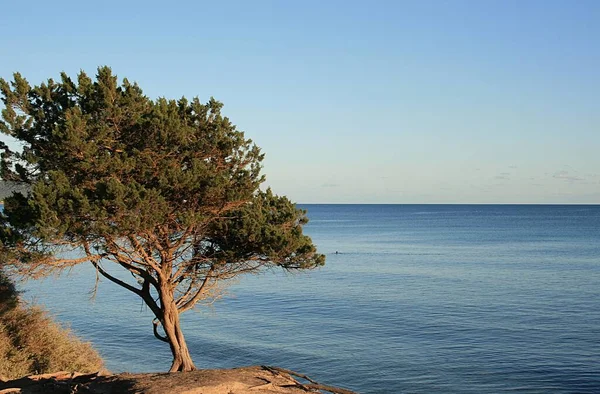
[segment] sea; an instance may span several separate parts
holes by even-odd
[[[304,229],[327,259],[325,267],[308,272],[292,273],[275,270],[240,278],[229,285],[223,298],[182,315],[185,334],[195,362],[199,368],[227,368],[251,365],[274,365],[304,373],[320,382],[364,393],[600,393],[600,205],[302,205],[311,221]],[[96,278],[93,268],[84,264],[60,276],[24,283],[23,299],[44,305],[55,317],[100,350],[110,371],[166,371],[171,361],[168,345],[153,338],[151,313],[136,296],[107,281],[102,281],[94,298],[92,292]]]

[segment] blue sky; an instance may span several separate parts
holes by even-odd
[[[264,170],[274,191],[303,203],[600,203],[600,2],[596,1],[305,1],[119,2],[6,2],[2,5],[0,77],[8,78],[18,70],[34,84],[64,71],[74,75],[81,69],[93,74],[98,65],[110,65],[119,76],[137,81],[150,97],[215,96],[225,104],[224,113],[266,152]]]

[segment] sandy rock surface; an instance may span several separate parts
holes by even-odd
[[[29,376],[19,379],[0,383],[0,394],[18,393],[31,394],[46,393],[50,394],[77,393],[97,394],[130,393],[163,394],[167,393],[194,394],[302,394],[309,392],[329,392],[343,394],[352,394],[350,391],[319,385],[312,382],[305,384],[300,383],[284,370],[273,367],[254,366],[233,369],[213,370],[201,370],[183,373],[156,373],[134,374],[125,373],[114,375],[100,373],[96,374],[81,374],[65,372],[59,372],[51,374]],[[332,390],[318,391],[316,386]]]

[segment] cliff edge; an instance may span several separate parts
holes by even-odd
[[[230,369],[202,370],[182,373],[154,373],[132,374],[126,373],[113,375],[100,373],[86,374],[63,372],[40,375],[33,375],[9,381],[0,381],[0,394],[18,393],[29,394],[70,394],[74,393],[97,394],[127,393],[162,394],[166,393],[195,394],[295,394],[317,393],[356,394],[348,390],[320,384],[304,375],[277,367],[258,366]],[[307,383],[301,383],[298,379],[301,379]]]

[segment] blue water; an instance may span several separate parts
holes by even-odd
[[[289,275],[277,271],[244,278],[230,286],[227,295],[217,303],[183,315],[188,342],[198,368],[231,367],[256,364],[276,365],[300,371],[320,381],[366,393],[585,393],[600,392],[600,206],[384,205],[306,205],[311,221],[305,230],[327,257],[326,267],[309,273]],[[94,302],[88,300],[94,281],[93,269],[83,266],[60,278],[28,283],[25,297],[46,305],[61,321],[69,322],[73,330],[96,345],[113,371],[158,371],[167,369],[170,363],[169,347],[153,338],[150,313],[133,294],[104,281]]]

